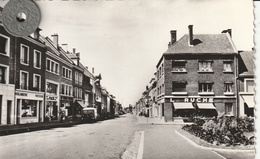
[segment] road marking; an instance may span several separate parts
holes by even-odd
[[[141,131],[141,136],[138,150],[137,159],[142,159],[143,157],[144,143],[144,131]]]
[[[213,152],[219,156],[223,159],[228,159],[215,151],[212,150],[212,152]]]

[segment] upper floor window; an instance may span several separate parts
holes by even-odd
[[[75,75],[75,83],[78,84],[79,78],[79,74],[76,70]]]
[[[232,115],[233,113],[233,107],[232,103],[225,103],[225,114],[228,115]]]
[[[187,83],[185,82],[172,82],[172,92],[186,92],[186,87]]]
[[[49,94],[57,95],[57,91],[58,85],[53,83],[47,82],[47,87],[46,92]]]
[[[199,92],[213,92],[213,83],[199,83]]]
[[[29,65],[29,47],[25,46],[26,45],[21,45],[21,52],[20,56],[21,64]]]
[[[61,94],[65,95],[72,96],[72,91],[73,93],[72,88],[72,86],[64,84],[61,85],[62,90]]]
[[[48,59],[46,61],[46,67],[47,71],[57,74],[59,74],[59,64],[56,62],[52,60]]]
[[[79,73],[79,78],[78,76],[79,84],[82,85],[83,77],[82,79],[82,75],[83,74]]]
[[[162,75],[164,72],[164,64],[162,64]]]
[[[77,98],[78,98],[78,88],[76,86],[74,89],[74,97]]]
[[[40,75],[34,74],[33,81],[33,89],[36,91],[40,91],[41,77]]]
[[[232,72],[232,62],[230,61],[224,61],[223,64],[223,71],[226,72]]]
[[[37,68],[41,68],[41,52],[34,50],[34,67]]]
[[[0,66],[0,83],[6,83],[6,67],[4,67]]]
[[[20,89],[23,89],[28,90],[28,80],[29,74],[27,72],[21,71],[20,74]]]
[[[212,72],[213,71],[212,66],[212,61],[199,61],[199,71],[202,72]]]
[[[82,89],[78,89],[78,98],[81,99],[82,99]]]
[[[244,84],[245,82],[245,92],[254,92],[254,85],[255,87],[254,80],[252,79],[245,79]]]
[[[185,68],[186,62],[184,61],[173,61],[172,64],[173,72],[186,72],[186,66]]]
[[[9,55],[9,40],[10,38],[1,34],[0,35],[0,54]]]
[[[228,82],[224,83],[225,90],[223,91],[225,92],[229,92],[229,93],[233,92],[232,89],[232,87],[233,83],[229,82]]]
[[[72,79],[72,71],[69,69],[65,67],[63,67],[62,70],[62,75],[63,77],[68,79]]]

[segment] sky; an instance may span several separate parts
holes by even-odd
[[[238,50],[251,50],[254,45],[253,40],[254,28],[253,2],[249,0],[148,0],[103,0],[69,1],[55,0],[51,1],[45,0],[37,0],[36,3],[40,8],[42,16],[40,26],[42,30],[41,35],[50,37],[56,32],[59,36],[59,44],[68,44],[68,50],[71,51],[74,47],[80,54],[82,64],[89,67],[89,71],[93,66],[95,69],[95,75],[101,73],[102,77],[101,85],[105,87],[125,107],[138,101],[146,87],[156,71],[156,65],[164,52],[166,51],[170,40],[170,30],[177,30],[177,39],[188,33],[188,25],[193,25],[194,34],[217,34],[226,29],[232,29],[232,38]],[[7,0],[0,1],[0,6],[4,6]]]

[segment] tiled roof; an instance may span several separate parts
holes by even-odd
[[[254,76],[254,67],[255,69],[254,60],[254,52],[252,51],[241,51],[243,52],[239,52],[239,55],[244,65],[245,69],[243,69],[242,72],[241,70],[239,75],[240,77],[247,76]]]
[[[168,49],[164,54],[196,54],[211,53],[224,54],[237,53],[237,51],[228,33],[224,33],[220,34],[194,34],[193,37],[193,41],[194,45],[189,45],[189,36],[190,35],[186,34],[170,47]]]

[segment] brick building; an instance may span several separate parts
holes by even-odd
[[[166,52],[162,56],[157,65],[157,101],[159,108],[159,116],[165,119],[165,121],[171,121],[175,117],[182,116],[180,117],[190,116],[195,114],[202,116],[214,116],[218,113],[235,114],[237,113],[236,89],[237,65],[237,51],[231,39],[231,30],[229,29],[219,34],[193,34],[193,27],[191,24],[188,28],[189,33],[186,34],[177,41],[177,31],[171,31],[171,41]]]

